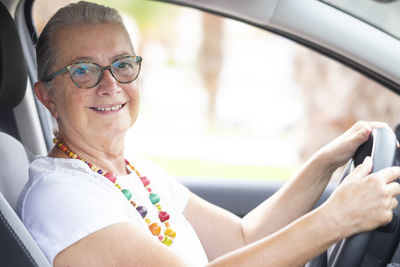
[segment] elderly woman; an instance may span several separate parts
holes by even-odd
[[[325,188],[334,170],[350,158],[358,146],[368,139],[373,127],[388,127],[379,122],[359,123],[316,153],[284,187],[242,219],[203,200],[150,164],[140,159],[126,160],[124,154],[124,138],[127,131],[134,123],[138,115],[140,95],[136,80],[139,75],[142,58],[136,55],[120,16],[116,10],[91,3],[81,2],[60,9],[50,20],[41,34],[37,45],[38,81],[34,88],[36,95],[57,121],[59,130],[54,140],[55,146],[47,156],[38,156],[30,166],[30,178],[19,199],[18,211],[23,221],[50,261],[57,266],[301,266],[339,240],[356,233],[373,229],[390,221],[397,203],[395,196],[400,193],[400,186],[392,181],[400,176],[400,168],[394,167],[369,175],[372,163],[370,157],[356,168],[327,201],[315,210],[310,210]]]

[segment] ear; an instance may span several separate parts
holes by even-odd
[[[53,101],[52,98],[50,91],[51,89],[44,85],[43,82],[39,82],[41,81],[34,83],[34,90],[35,94],[40,101],[50,112],[55,119],[59,118],[58,117],[56,106]]]

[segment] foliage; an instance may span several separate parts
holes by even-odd
[[[232,164],[196,159],[178,158],[150,156],[145,157],[162,167],[165,171],[171,175],[181,177],[206,177],[223,178],[246,179],[283,180],[288,180],[294,172],[294,170],[290,168],[267,166],[253,166],[238,164]]]

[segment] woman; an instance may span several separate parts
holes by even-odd
[[[388,127],[380,122],[360,122],[316,153],[282,189],[242,219],[197,197],[180,184],[140,159],[126,161],[124,155],[124,139],[126,131],[132,126],[138,115],[140,97],[136,82],[140,69],[141,58],[136,56],[127,33],[116,10],[90,3],[80,2],[59,10],[46,25],[37,43],[38,81],[34,88],[37,97],[48,109],[57,121],[59,129],[54,146],[47,157],[41,156],[33,161],[30,168],[30,178],[19,199],[18,210],[23,221],[50,261],[57,266],[301,266],[339,240],[359,232],[370,230],[389,222],[397,202],[395,198],[400,192],[400,186],[393,181],[400,176],[400,168],[394,167],[369,175],[372,163],[370,157],[354,170],[325,203],[315,210],[310,210],[325,188],[334,170],[345,163],[353,154],[357,147],[368,139],[373,127]]]

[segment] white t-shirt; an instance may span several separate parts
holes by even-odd
[[[107,226],[120,222],[131,222],[142,227],[145,232],[152,236],[148,226],[141,216],[114,184],[104,177],[92,171],[84,162],[74,159],[64,159],[39,156],[31,164],[29,171],[30,176],[29,180],[22,191],[17,204],[17,211],[20,217],[50,262],[52,262],[57,254],[67,247],[88,235]],[[169,248],[185,258],[193,266],[203,266],[207,264],[208,260],[200,241],[193,228],[182,214],[187,204],[190,192],[187,188],[152,165],[140,159],[136,159],[132,164],[144,176],[148,177],[151,182],[150,186],[154,192],[160,196],[160,202],[162,209],[170,214],[169,222],[177,234],[173,244]],[[118,176],[117,181],[122,187],[130,190],[137,205],[141,205],[147,208],[149,217],[152,222],[156,222],[163,227],[158,218],[158,213],[149,200],[149,194],[136,174],[132,173],[126,176]]]

